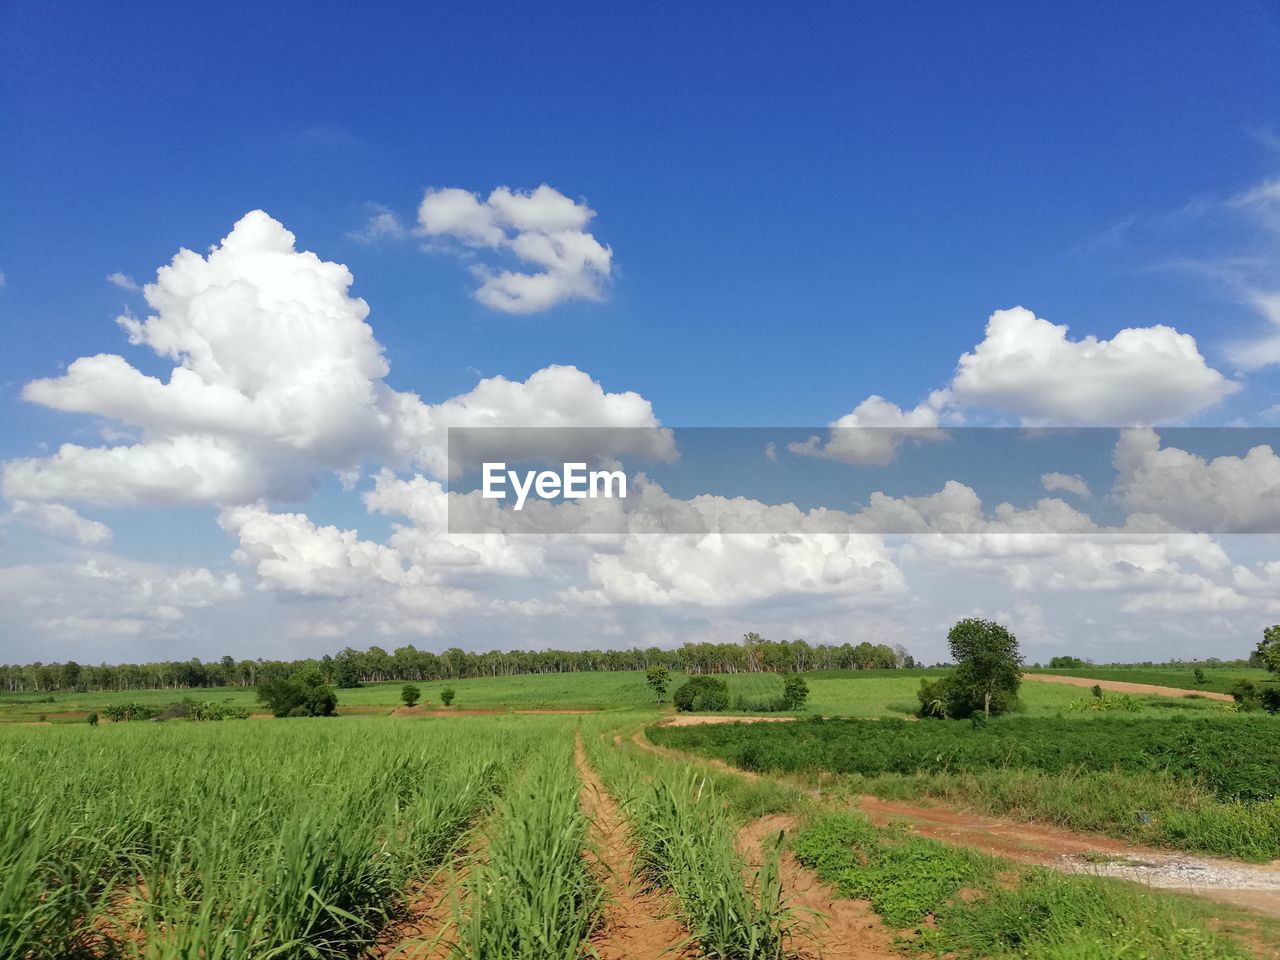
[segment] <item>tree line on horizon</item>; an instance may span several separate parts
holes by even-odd
[[[553,673],[638,671],[660,665],[687,674],[784,673],[826,669],[900,669],[918,665],[901,644],[811,644],[804,640],[772,641],[750,632],[737,643],[687,643],[675,649],[652,647],[617,650],[467,651],[455,646],[438,653],[406,645],[389,652],[377,645],[364,650],[347,647],[335,655],[295,660],[238,660],[228,655],[208,663],[198,659],[132,664],[82,665],[76,662],[0,666],[0,689],[12,693],[49,693],[61,691],[114,691],[224,687],[255,687],[313,666],[325,681],[341,688],[382,681],[433,681]]]

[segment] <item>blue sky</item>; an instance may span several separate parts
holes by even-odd
[[[143,285],[183,247],[205,254],[250,210],[262,209],[296,235],[297,247],[348,267],[390,368],[384,383],[438,405],[497,375],[519,382],[552,365],[574,365],[608,393],[637,392],[664,425],[824,427],[875,394],[908,412],[940,389],[955,393],[920,414],[969,423],[1101,422],[1078,404],[1031,403],[991,381],[953,381],[960,356],[976,350],[991,314],[1020,304],[1079,339],[1165,325],[1195,338],[1198,361],[1167,376],[1153,366],[1134,385],[1196,379],[1174,417],[1152,417],[1115,399],[1123,422],[1275,424],[1280,381],[1265,354],[1280,254],[1280,192],[1267,193],[1280,171],[1280,15],[1273,4],[1128,3],[1122,6],[1013,3],[946,9],[936,4],[650,5],[622,10],[575,4],[524,6],[224,3],[204,10],[145,3],[121,8],[12,2],[0,9],[0,184],[0,319],[9,345],[0,355],[1,461],[43,457],[65,441],[92,447],[126,442],[100,432],[114,420],[21,400],[24,383],[59,376],[75,358],[117,353],[140,372],[167,380],[175,361],[128,342],[113,318],[152,312],[141,293],[106,282],[117,271]],[[358,628],[402,636],[488,635],[489,627],[420,617],[372,627],[359,606],[371,598],[275,581],[216,520],[231,502],[121,504],[9,488],[8,501],[63,503],[112,529],[110,560],[156,582],[190,568],[240,578],[240,600],[185,607],[164,626],[87,601],[80,632],[44,614],[9,620],[0,655],[27,656],[57,632],[62,650],[217,652],[210,610],[248,631],[285,622],[262,605],[332,606],[291,626],[294,651],[336,643],[306,633],[340,606]],[[476,261],[499,270],[516,262],[453,233],[414,234],[425,189],[529,192],[544,184],[596,213],[584,229],[612,255],[598,298],[571,296],[546,310],[508,314],[477,301]],[[267,509],[357,530],[369,543],[386,544],[404,514],[372,512],[361,498],[384,465],[405,481],[424,467],[366,456],[353,491],[322,469],[311,494],[266,497]],[[615,596],[604,642],[728,633],[762,613],[705,605],[640,613]],[[47,537],[48,527],[13,521],[0,528],[0,563],[25,575],[83,570],[95,546]],[[1036,605],[1047,637],[1071,635],[1053,604],[1002,582],[979,601],[991,612]],[[838,630],[844,612],[825,609],[779,622],[776,630]],[[356,237],[378,209],[393,214],[403,233],[366,243]],[[930,644],[933,619],[893,622],[908,643]],[[1264,608],[1231,600],[1234,629],[1248,636]],[[552,642],[560,627],[549,621],[512,637],[517,645]],[[464,588],[482,605],[506,590],[480,580]],[[963,583],[935,597],[940,622]]]

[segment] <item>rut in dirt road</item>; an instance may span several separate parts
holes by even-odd
[[[797,923],[791,934],[790,950],[802,960],[901,960],[901,953],[893,949],[894,933],[883,924],[867,902],[841,898],[833,888],[821,882],[813,872],[804,867],[788,852],[784,852],[779,865],[785,903],[793,909]],[[775,814],[759,818],[742,828],[737,837],[738,848],[750,869],[757,870],[763,861],[765,845],[782,831],[792,832],[797,822],[791,815]]]
[[[575,761],[582,784],[581,803],[591,823],[590,834],[605,896],[603,925],[591,936],[590,945],[601,960],[675,960],[700,956],[688,931],[675,917],[669,898],[660,891],[646,891],[634,874],[632,864],[637,849],[621,810],[589,764],[580,738],[575,744]]]

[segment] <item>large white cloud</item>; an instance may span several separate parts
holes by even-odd
[[[1022,306],[994,312],[989,319],[984,340],[961,357],[949,390],[954,403],[1012,414],[1030,425],[1062,425],[1085,424],[1127,426],[1179,421],[1198,413],[1239,389],[1239,385],[1208,366],[1193,337],[1164,325],[1123,329],[1108,341],[1089,336],[1079,340],[1068,339],[1068,326],[1051,324]]]
[[[24,399],[58,410],[96,415],[126,424],[143,434],[140,443],[103,448],[64,444],[53,457],[12,460],[4,467],[3,490],[9,500],[72,500],[118,504],[169,502],[244,504],[269,496],[295,499],[305,495],[317,471],[352,471],[369,461],[400,466],[417,465],[441,475],[446,469],[446,429],[459,426],[645,427],[594,438],[594,452],[605,455],[634,452],[670,458],[675,453],[669,433],[660,431],[650,403],[635,393],[608,393],[585,373],[570,366],[547,367],[523,382],[497,377],[482,381],[471,393],[431,406],[414,393],[394,391],[385,381],[389,366],[367,320],[368,305],[348,292],[353,280],[346,267],[296,249],[294,235],[263,212],[247,213],[206,257],[183,249],[143,292],[153,313],[144,320],[119,318],[131,341],[177,363],[165,380],[148,375],[117,354],[78,358],[61,377],[32,381],[23,390]],[[536,224],[538,218],[515,203],[514,221]],[[560,438],[575,453],[571,432]]]
[[[1160,438],[1153,429],[1124,430],[1116,446],[1112,460],[1117,470],[1116,495],[1131,513],[1151,515],[1177,529],[1231,533],[1280,532],[1280,456],[1268,445],[1255,446],[1243,456],[1224,456],[1208,459],[1175,447],[1162,447]]]
[[[457,188],[427,190],[418,212],[419,234],[437,240],[453,240],[472,250],[483,249],[506,253],[536,268],[535,272],[524,272],[478,264],[471,267],[480,284],[474,295],[484,305],[506,313],[529,313],[544,310],[570,299],[600,300],[612,273],[612,252],[585,229],[596,212],[545,184],[526,194],[499,187],[483,200],[476,194]]]

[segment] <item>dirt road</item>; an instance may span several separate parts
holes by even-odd
[[[1151,694],[1175,697],[1195,695],[1210,699],[1222,701],[1233,701],[1229,694],[1207,691],[1199,691],[1165,686],[1067,676],[1031,673],[1023,673],[1023,679],[1031,681],[1064,684],[1087,688],[1091,688],[1096,685],[1105,691],[1135,694]]]

